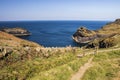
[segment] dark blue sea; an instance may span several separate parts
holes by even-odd
[[[77,44],[72,40],[72,36],[80,26],[84,26],[91,30],[95,30],[100,28],[104,25],[110,21],[1,21],[0,24],[0,28],[3,27],[21,27],[27,29],[28,31],[32,33],[32,35],[30,36],[22,37],[22,38],[32,41],[36,42],[46,47],[64,47],[69,45],[74,46],[78,46],[78,44]]]

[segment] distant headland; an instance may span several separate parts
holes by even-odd
[[[32,34],[27,30],[23,28],[19,27],[15,27],[13,28],[1,28],[0,31],[1,31],[11,34],[15,36],[28,36]]]

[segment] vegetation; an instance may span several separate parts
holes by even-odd
[[[11,35],[7,34],[3,32],[0,32],[0,74],[0,80],[70,80],[71,76],[77,72],[81,66],[82,66],[94,55],[86,55],[85,57],[81,57],[82,54],[80,53],[89,53],[92,51],[93,53],[93,50],[91,49],[85,49],[85,51],[84,51],[80,48],[73,47],[57,48],[45,48],[33,42],[31,42],[17,38]],[[120,51],[114,51],[116,52],[112,52],[106,53],[106,52],[95,55],[94,59],[93,60],[93,65],[85,74],[83,78],[83,80],[110,80],[118,78],[118,77],[120,73],[120,60],[119,55],[120,57]],[[109,41],[108,39],[106,42]],[[94,44],[97,45],[99,44]],[[79,58],[78,56],[79,53]]]
[[[120,35],[114,35],[116,36],[106,38],[98,39],[96,39],[92,41],[86,45],[86,48],[93,48],[97,46],[100,48],[108,48],[113,47],[117,45],[117,46],[120,45],[119,40],[120,42]]]
[[[0,74],[1,74],[0,77],[1,80],[23,80],[30,79],[34,80],[38,79],[43,80],[69,80],[72,74],[74,74],[79,68],[81,66],[88,61],[88,60],[90,56],[87,56],[83,58],[77,58],[77,54],[79,54],[82,52],[80,48],[74,48],[70,47],[62,48],[44,48],[33,42],[31,42],[17,38],[11,35],[7,34],[3,32],[0,32],[0,69],[1,67]],[[3,43],[4,41],[4,45]]]
[[[1,67],[0,75],[0,79],[7,80],[14,80],[18,79],[22,80],[25,79],[32,80],[30,79],[34,80],[38,79],[43,80],[69,80],[72,74],[76,72],[80,67],[81,66],[86,62],[87,62],[90,57],[91,56],[87,56],[83,58],[77,58],[76,55],[78,54],[79,50],[77,50],[74,54],[71,50],[69,53],[69,51],[62,53],[54,53],[59,55],[55,55],[52,53],[53,55],[49,57],[43,57],[33,56],[35,57],[30,59],[26,58],[28,59],[24,58],[22,61],[18,58],[21,58],[15,53],[10,53],[12,54],[8,56],[3,59],[5,60],[0,62],[1,63],[5,61],[7,61],[7,62],[11,60],[11,62],[9,65],[8,63],[0,65],[4,67]],[[48,53],[54,52],[52,51]]]
[[[120,57],[120,51],[112,51],[114,52],[104,53],[100,53],[94,57],[93,62],[93,67],[92,67],[89,69],[87,71],[84,76],[82,80],[117,80],[115,79],[119,77],[120,69],[120,60],[119,55]],[[118,79],[119,80],[120,78]]]

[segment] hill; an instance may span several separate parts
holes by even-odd
[[[79,48],[68,47],[60,48],[45,48],[41,46],[36,43],[30,41],[24,40],[7,33],[0,31],[0,69],[1,67],[0,74],[1,74],[0,77],[1,80],[21,80],[32,79],[34,80],[39,79],[43,80],[43,78],[51,79],[56,78],[54,79],[59,78],[59,79],[61,78],[59,75],[63,76],[63,79],[70,77],[70,76],[77,68],[75,68],[73,67],[77,67],[79,68],[82,63],[86,62],[89,57],[83,58],[85,59],[78,60],[76,57],[77,53],[81,51],[80,50]],[[56,77],[51,77],[52,75],[48,78],[43,75],[40,74],[46,74],[46,70],[47,71],[51,70],[55,68],[55,71],[57,71],[57,67],[59,67],[58,71],[60,72],[56,74],[55,73]],[[63,67],[64,68],[67,70],[71,69],[69,67],[73,68],[68,72],[69,74],[70,75],[66,75],[64,74],[67,74],[66,71],[63,71]],[[80,61],[84,62],[78,64],[79,60]],[[66,76],[64,78],[63,74],[64,75]],[[38,74],[40,75],[35,75]]]
[[[23,59],[21,58],[27,59],[28,52],[30,57],[31,53],[35,53],[38,51],[36,50],[43,47],[38,44],[34,42],[29,41],[18,38],[10,34],[0,31],[0,60],[3,60],[4,62],[4,64],[0,64],[0,67],[3,67],[1,66],[7,63],[8,64],[14,63],[15,61],[19,61]],[[16,57],[12,55],[14,55],[18,56]]]
[[[11,47],[25,47],[26,46],[30,47],[34,47],[41,46],[37,44],[37,43],[25,40],[18,38],[14,36],[1,31],[0,32],[0,45],[4,47],[6,46]],[[3,42],[4,42],[4,43],[3,44]]]

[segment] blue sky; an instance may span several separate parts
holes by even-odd
[[[24,20],[113,20],[117,18],[120,18],[120,0],[0,0],[0,21],[7,21]]]

